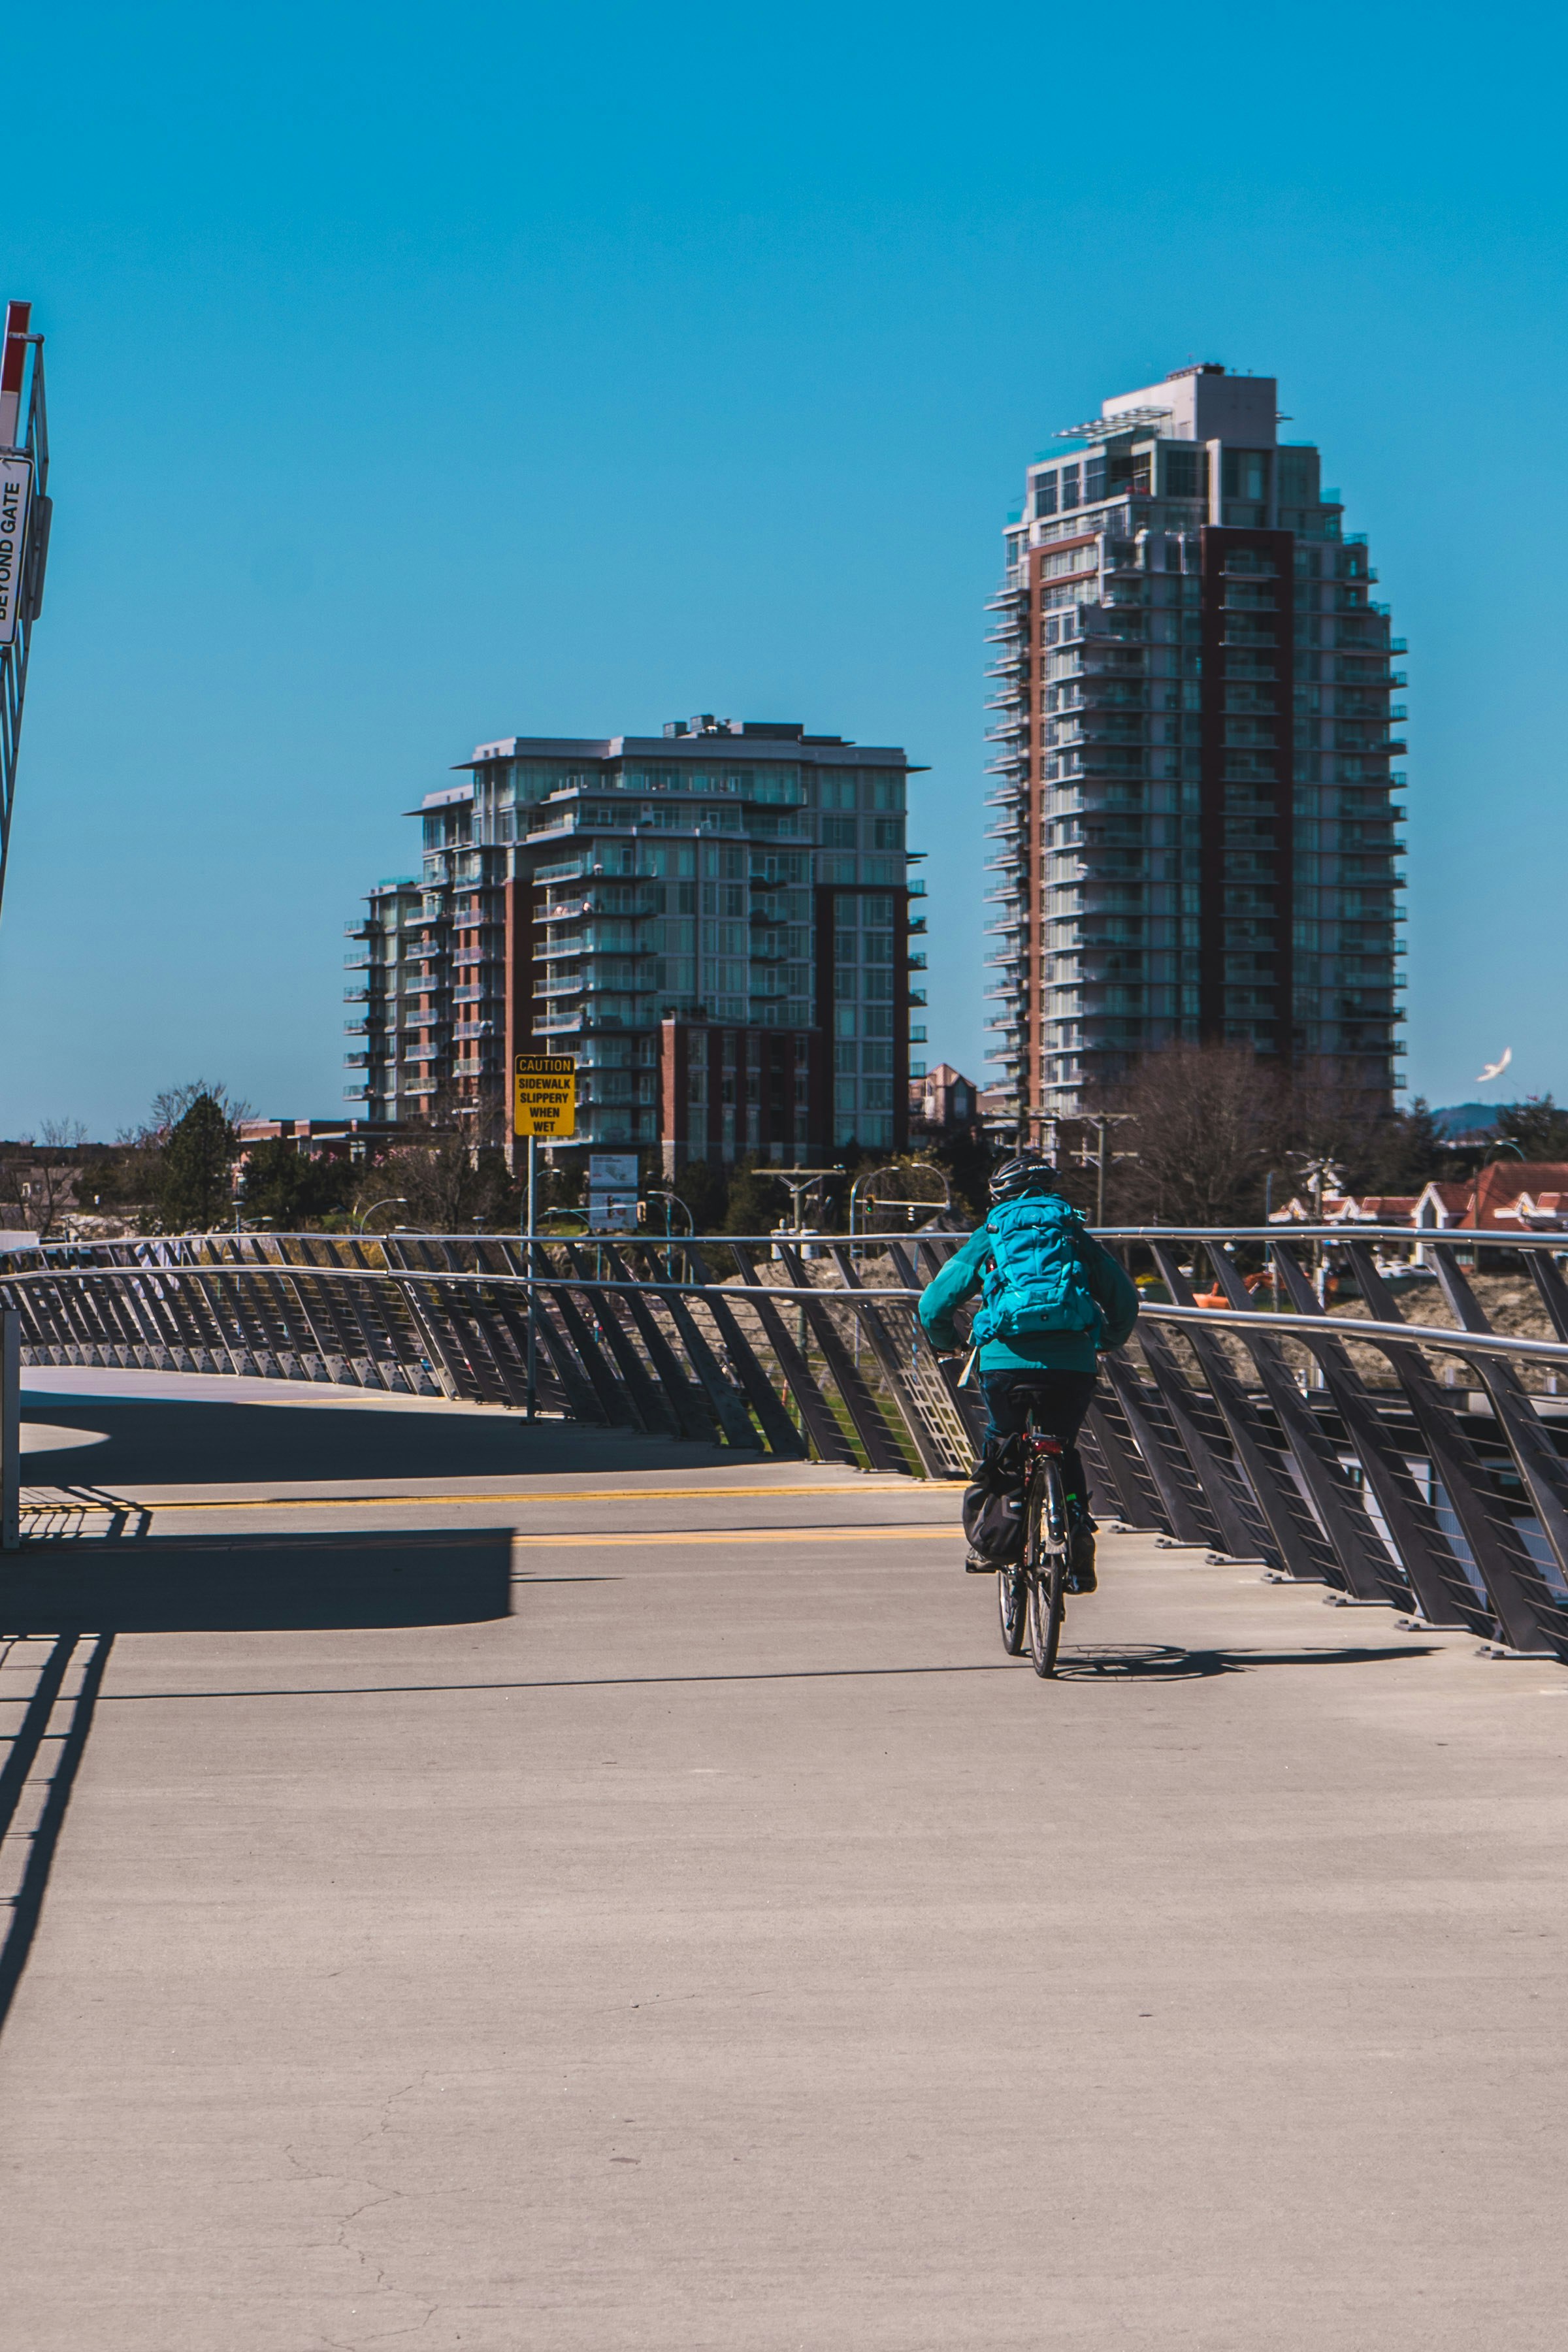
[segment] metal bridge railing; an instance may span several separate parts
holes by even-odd
[[[1106,1356],[1084,1443],[1101,1517],[1330,1588],[1342,1602],[1394,1605],[1418,1623],[1467,1627],[1501,1650],[1568,1657],[1568,1410],[1538,1384],[1568,1378],[1568,1235],[1277,1228],[1105,1230],[1100,1239],[1152,1266],[1167,1297],[1146,1304],[1133,1341]],[[932,1355],[914,1316],[920,1290],[964,1236],[932,1228],[905,1235],[567,1239],[491,1235],[195,1235],[16,1252],[0,1261],[0,1306],[18,1314],[24,1361],[242,1373],[525,1405],[531,1318],[543,1411],[752,1453],[949,1478],[967,1472],[984,1417],[979,1397]],[[1396,1286],[1415,1271],[1452,1320],[1407,1320]],[[1356,1293],[1354,1313],[1323,1300],[1325,1267]],[[1273,1269],[1268,1302],[1242,1270],[1247,1258]],[[1487,1262],[1508,1268],[1506,1294],[1493,1293]],[[1482,1293],[1517,1327],[1497,1328]]]

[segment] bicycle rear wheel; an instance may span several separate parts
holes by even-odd
[[[1021,1562],[1002,1567],[998,1578],[998,1601],[1001,1630],[1005,1648],[1008,1654],[1017,1657],[1023,1650],[1026,1631],[1028,1580],[1026,1564]]]
[[[1027,1589],[1027,1631],[1031,1659],[1037,1675],[1049,1678],[1055,1672],[1065,1611],[1068,1541],[1065,1496],[1057,1465],[1048,1457],[1039,1462],[1030,1485],[1026,1564]]]

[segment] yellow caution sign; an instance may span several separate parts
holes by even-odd
[[[521,1054],[514,1057],[514,1133],[520,1137],[571,1139],[575,1131],[575,1062],[574,1057]]]

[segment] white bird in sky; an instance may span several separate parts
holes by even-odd
[[[1501,1055],[1496,1062],[1489,1064],[1479,1075],[1474,1083],[1480,1084],[1495,1079],[1508,1067],[1511,1060],[1511,1048],[1505,1048]]]

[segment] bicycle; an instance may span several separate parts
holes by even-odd
[[[1022,1441],[1026,1462],[1024,1554],[1017,1563],[1002,1566],[998,1579],[999,1613],[1004,1647],[1010,1655],[1021,1655],[1026,1638],[1036,1675],[1045,1678],[1054,1675],[1064,1617],[1070,1538],[1066,1497],[1059,1467],[1064,1450],[1062,1441],[1037,1429],[1031,1404]]]

